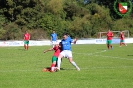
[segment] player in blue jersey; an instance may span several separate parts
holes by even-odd
[[[51,41],[54,48],[55,43],[56,45],[57,39],[57,35],[53,29],[53,33],[51,35]]]
[[[59,70],[60,70],[61,58],[65,57],[68,58],[70,63],[79,71],[80,71],[80,69],[73,60],[72,57],[71,44],[72,43],[76,43],[77,39],[72,40],[70,36],[69,37],[67,33],[64,33],[63,35],[63,39],[61,41],[62,46],[61,44],[62,48],[62,52],[59,54],[58,59],[57,65],[58,69]]]

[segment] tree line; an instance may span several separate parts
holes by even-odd
[[[23,39],[23,35],[26,30],[28,30],[31,35],[31,39],[48,39],[50,36],[50,34],[54,29],[57,33],[59,38],[61,38],[63,32],[68,32],[72,37],[85,38],[92,38],[97,37],[98,32],[102,31],[107,31],[109,28],[114,31],[129,30],[130,32],[130,36],[133,36],[133,16],[132,12],[128,15],[124,17],[121,17],[114,11],[113,6],[115,0],[110,0],[112,1],[106,0],[88,0],[88,2],[83,2],[83,0],[0,0],[0,39],[3,40],[18,40]]]

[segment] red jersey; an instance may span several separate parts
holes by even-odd
[[[112,32],[108,32],[107,35],[107,40],[112,40],[113,34]]]
[[[31,34],[27,33],[25,34],[24,35],[24,40],[29,40],[30,39],[30,35]]]
[[[56,46],[52,49],[55,51],[53,56],[54,56],[58,57],[61,51],[61,49],[57,46]]]
[[[124,40],[124,34],[122,32],[120,35],[120,39],[123,40]]]

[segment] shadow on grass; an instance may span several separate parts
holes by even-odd
[[[133,55],[126,55],[129,56],[133,56]]]
[[[107,50],[105,49],[96,49],[99,50]]]

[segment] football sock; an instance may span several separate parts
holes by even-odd
[[[29,47],[27,44],[27,51]]]
[[[77,68],[78,67],[74,61],[72,61],[71,64]]]
[[[26,45],[24,45],[24,49],[26,49]]]
[[[55,64],[52,63],[51,66],[52,67],[50,68],[55,67]]]
[[[58,58],[57,66],[60,71],[61,58]]]

